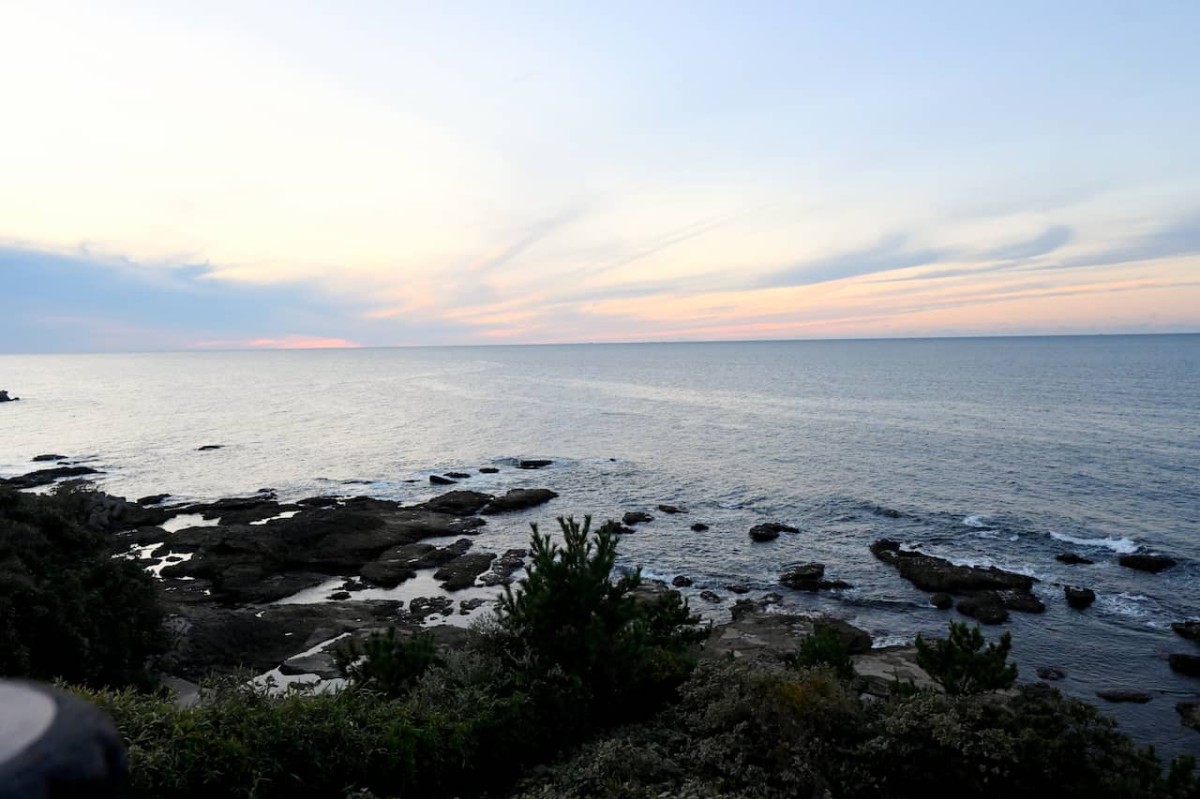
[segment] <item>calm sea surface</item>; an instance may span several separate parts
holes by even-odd
[[[943,632],[951,615],[928,607],[927,597],[870,556],[866,546],[877,537],[899,538],[940,556],[1034,574],[1049,611],[1042,615],[1013,614],[1014,653],[1026,679],[1046,664],[1067,669],[1063,690],[1089,699],[1101,687],[1131,687],[1156,694],[1149,705],[1108,707],[1125,729],[1172,752],[1200,749],[1200,735],[1179,726],[1173,704],[1200,697],[1200,681],[1173,675],[1165,654],[1197,649],[1168,630],[1169,622],[1200,617],[1200,335],[877,341],[724,343],[153,354],[0,356],[0,385],[24,400],[0,406],[0,475],[29,472],[33,455],[54,451],[104,469],[103,488],[130,497],[165,491],[187,499],[215,498],[275,487],[284,501],[320,493],[360,493],[412,502],[431,496],[428,474],[496,465],[502,472],[465,481],[464,486],[492,492],[519,486],[547,486],[562,497],[522,516],[494,518],[475,546],[492,549],[524,545],[530,521],[551,522],[556,513],[608,515],[649,509],[657,518],[622,541],[623,561],[656,576],[691,575],[697,591],[738,582],[764,593],[785,565],[816,560],[856,587],[835,597],[786,592],[789,606],[835,613],[891,643]],[[1128,550],[1168,553],[1181,565],[1157,576],[1119,568],[1115,556]],[[795,524],[803,533],[752,546],[745,531],[769,519]],[[1060,583],[1092,586],[1099,600],[1084,614],[1066,608]],[[526,457],[553,458],[554,466],[535,472],[506,468]],[[1069,550],[1094,558],[1095,566],[1063,566],[1053,556]],[[690,513],[672,517],[654,512],[659,502],[684,506]],[[712,526],[702,534],[688,528],[699,520]]]

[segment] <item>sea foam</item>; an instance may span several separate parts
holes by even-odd
[[[1140,546],[1137,542],[1129,538],[1123,537],[1088,538],[1078,537],[1051,531],[1050,536],[1056,540],[1081,546],[1106,548],[1120,554],[1130,554],[1136,552]]]

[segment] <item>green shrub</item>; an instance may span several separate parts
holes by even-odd
[[[1017,666],[1006,662],[1011,646],[1011,634],[1006,632],[1000,638],[998,643],[991,643],[984,649],[985,640],[978,625],[971,627],[964,623],[951,622],[949,637],[926,642],[920,634],[916,640],[918,665],[923,669],[950,694],[969,694],[1012,687],[1017,677]]]
[[[432,666],[440,662],[432,637],[426,633],[418,633],[409,637],[398,636],[396,628],[392,627],[385,632],[374,632],[369,635],[361,651],[353,639],[334,650],[335,664],[342,676],[355,685],[373,690],[390,697],[401,696]]]
[[[65,484],[50,495],[34,495],[0,487],[0,676],[51,680],[58,677],[73,683],[97,686],[151,685],[150,659],[166,651],[168,641],[154,581],[136,562],[112,557],[108,537],[85,526],[82,516],[89,487],[79,484]]]
[[[590,515],[581,526],[572,518],[558,518],[565,544],[561,548],[532,524],[532,559],[527,575],[514,590],[507,586],[499,604],[494,645],[524,680],[551,719],[586,727],[602,726],[652,711],[669,699],[674,688],[686,678],[694,664],[692,647],[706,635],[676,591],[648,599],[635,594],[642,581],[638,570],[611,581],[616,553],[616,538],[607,525],[592,537]]]
[[[797,667],[802,668],[824,666],[829,668],[842,679],[850,680],[854,678],[853,664],[845,643],[835,630],[818,623],[811,634],[802,641],[796,653],[787,658],[788,662]]]

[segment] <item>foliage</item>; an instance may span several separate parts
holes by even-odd
[[[507,587],[500,601],[493,645],[525,679],[531,692],[547,705],[547,713],[601,726],[654,710],[669,699],[674,688],[686,678],[694,664],[691,649],[706,635],[676,591],[649,598],[635,594],[642,581],[638,570],[611,581],[617,541],[608,525],[592,536],[590,515],[581,526],[572,518],[558,518],[564,541],[562,548],[532,525],[531,566],[515,591]]]
[[[406,637],[398,636],[394,626],[384,632],[371,632],[361,651],[353,639],[334,651],[335,664],[342,676],[355,685],[371,689],[391,697],[401,696],[431,667],[440,662],[432,637],[425,632]]]
[[[166,650],[168,641],[153,579],[135,562],[111,556],[108,537],[87,527],[84,521],[90,486],[68,482],[49,495],[35,495],[0,487],[0,676],[49,680],[57,677],[79,684],[98,686],[149,685],[153,682],[147,661]]]
[[[850,680],[854,677],[853,665],[847,646],[835,630],[817,623],[811,634],[802,641],[796,653],[788,658],[789,663],[801,668],[825,666],[829,668],[842,679]]]
[[[949,638],[926,641],[919,634],[916,640],[918,664],[950,694],[970,694],[992,690],[1009,688],[1016,682],[1017,666],[1006,662],[1012,643],[1011,634],[1006,632],[1000,638],[998,643],[989,643],[984,650],[985,640],[978,625],[971,627],[964,623],[951,622]]]

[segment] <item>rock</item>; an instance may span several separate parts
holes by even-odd
[[[943,592],[934,593],[930,598],[930,604],[936,608],[944,610],[953,607],[953,599],[950,594]]]
[[[1118,561],[1121,566],[1133,569],[1157,574],[1176,565],[1178,561],[1166,556],[1151,554],[1125,554],[1119,556]]]
[[[676,587],[689,587],[693,585],[694,581],[689,577],[685,575],[677,575],[672,581],[672,585]]]
[[[1182,724],[1200,732],[1200,703],[1194,702],[1180,702],[1175,705],[1176,712],[1180,715]]]
[[[1179,653],[1171,653],[1168,658],[1170,667],[1172,670],[1184,675],[1194,677],[1200,677],[1200,655]]]
[[[278,514],[280,507],[274,495],[260,493],[247,497],[232,497],[206,503],[196,503],[172,508],[172,512],[194,514],[198,514],[209,520],[216,518],[238,518],[240,523],[266,518]]]
[[[690,528],[693,532],[703,532],[709,530],[709,525],[702,523],[693,523]]]
[[[459,614],[464,616],[469,614],[480,607],[486,604],[488,600],[481,598],[475,598],[471,599],[463,600],[459,603]]]
[[[750,588],[742,584],[730,584],[725,586],[725,589],[736,595],[743,595],[750,592]]]
[[[99,470],[85,466],[58,466],[50,468],[36,470],[27,474],[8,478],[0,478],[0,485],[7,485],[21,490],[48,485],[60,479],[80,477],[93,474],[100,474]]]
[[[206,444],[208,445],[203,445],[197,448],[197,451],[212,451],[221,449],[225,445],[213,444]]]
[[[410,602],[409,611],[410,616],[422,622],[431,615],[440,615],[447,616],[453,614],[453,600],[447,597],[417,597]]]
[[[429,475],[429,483],[436,485],[451,485],[455,484],[455,481],[446,477],[439,475]]]
[[[7,402],[15,401],[19,401],[20,397],[10,396],[7,390],[0,390],[0,403]]]
[[[157,494],[145,496],[137,499],[136,504],[143,506],[151,506],[158,505],[170,497],[170,494],[164,493],[160,494]]]
[[[756,542],[764,542],[774,540],[783,532],[794,533],[799,533],[798,528],[775,522],[756,525],[749,530],[749,535],[752,540]]]
[[[1109,702],[1116,703],[1131,703],[1144,704],[1150,702],[1152,697],[1148,694],[1140,691],[1125,689],[1105,689],[1096,692],[1096,696]]]
[[[1074,553],[1062,553],[1056,556],[1056,560],[1062,563],[1070,565],[1092,565],[1094,561]]]
[[[1036,670],[1037,675],[1041,680],[1052,681],[1057,681],[1065,678],[1068,674],[1063,669],[1056,667],[1041,667]]]
[[[554,461],[547,459],[527,459],[518,461],[516,468],[528,470],[539,469],[551,465]]]
[[[499,472],[499,469],[495,467],[481,467],[478,471],[482,474],[495,474]]]
[[[780,575],[779,582],[786,586],[797,590],[814,591],[825,589],[841,589],[853,587],[847,582],[823,580],[825,565],[815,562],[789,568]]]
[[[840,619],[829,617],[820,617],[814,623],[814,632],[824,630],[836,634],[850,655],[858,655],[870,652],[872,647],[872,639],[869,633]]]
[[[613,520],[606,520],[597,530],[598,533],[606,533],[619,536],[631,534],[635,532],[634,528],[625,526]]]
[[[340,502],[340,498],[335,496],[327,495],[320,495],[299,500],[294,504],[304,507],[311,507],[322,508],[335,506]]]
[[[625,526],[630,526],[645,522],[649,522],[653,521],[653,517],[648,513],[640,511],[630,511],[623,514],[622,521]]]
[[[1068,586],[1064,586],[1064,592],[1068,605],[1073,608],[1079,610],[1085,609],[1095,602],[1096,596],[1093,590],[1084,587]]]
[[[368,585],[360,580],[352,579],[348,579],[341,585],[341,590],[351,592],[355,592],[367,589]]]
[[[32,458],[32,462],[45,462],[66,460],[68,456],[50,453],[45,454],[40,454]]]
[[[1003,623],[1008,620],[1009,616],[1007,609],[995,597],[988,595],[982,596],[970,596],[960,600],[957,607],[958,611],[964,615],[972,617],[987,625]]]
[[[477,577],[489,569],[496,555],[491,553],[463,554],[449,562],[434,573],[434,578],[444,583],[443,588],[448,591],[456,591],[473,586]]]
[[[362,565],[361,575],[378,586],[388,589],[416,576],[417,570],[440,567],[465,554],[472,544],[470,539],[462,538],[449,545],[439,548],[429,544],[419,543],[401,545],[384,552],[376,561]]]
[[[324,651],[312,655],[292,658],[286,661],[279,666],[280,673],[286,676],[306,675],[311,674],[323,679],[330,679],[339,678],[341,675],[335,664],[332,654]]]
[[[923,590],[933,592],[964,593],[993,590],[1016,590],[1028,592],[1036,580],[1032,577],[1002,570],[995,567],[986,568],[956,565],[942,558],[927,555],[917,551],[900,550],[900,543],[887,539],[882,539],[870,545],[870,550],[877,558],[898,568],[901,576]]]
[[[524,559],[528,553],[526,549],[509,549],[494,561],[489,571],[480,576],[479,581],[482,585],[490,586],[501,585],[506,585],[512,582],[512,576],[524,566]]]
[[[420,507],[433,512],[452,514],[458,516],[469,516],[478,513],[494,499],[491,495],[474,491],[456,490],[433,498],[424,503]]]
[[[351,599],[351,595],[349,591],[341,590],[329,595],[329,599],[335,601],[339,601]]]
[[[659,504],[657,508],[660,512],[671,515],[682,513],[687,513],[687,511],[676,506],[665,504]]]
[[[473,475],[463,472],[453,471],[445,473],[445,477],[457,480],[460,479],[468,479]]]
[[[1200,641],[1200,620],[1192,620],[1183,622],[1175,622],[1171,624],[1172,630],[1182,637],[1195,641]]]
[[[723,601],[721,596],[711,590],[704,590],[700,592],[699,596],[706,601],[713,603],[718,603]]]
[[[557,493],[548,489],[518,489],[510,489],[506,494],[492,499],[480,512],[486,515],[491,515],[509,511],[521,510],[541,505],[557,497]]]

